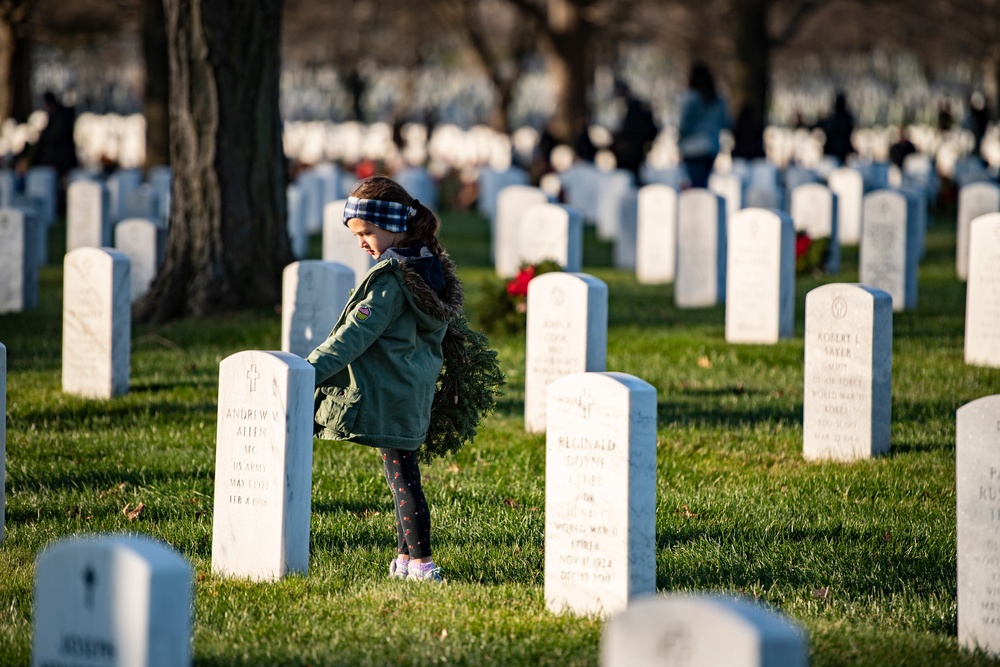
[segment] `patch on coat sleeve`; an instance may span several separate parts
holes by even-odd
[[[368,305],[358,305],[356,312],[356,319],[359,321],[364,321],[368,319],[372,313],[372,308]]]

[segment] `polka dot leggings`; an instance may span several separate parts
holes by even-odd
[[[430,512],[422,488],[416,452],[379,448],[386,478],[394,498],[398,547],[398,554],[407,554],[412,558],[425,558],[431,556],[430,524]]]

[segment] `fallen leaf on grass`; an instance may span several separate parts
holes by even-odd
[[[521,506],[516,501],[510,498],[504,500],[504,504],[509,507],[515,508],[519,508]]]
[[[698,516],[696,513],[692,513],[686,504],[682,505],[682,509],[681,513],[687,518],[690,518]]]
[[[712,362],[706,356],[698,357],[697,365],[702,368],[712,368]]]
[[[445,640],[448,636],[448,632],[446,628],[441,630],[440,639]]]
[[[826,599],[829,595],[829,588],[823,588],[821,589],[815,589],[812,593],[814,597],[822,599]]]
[[[131,503],[127,503],[123,509],[123,513],[131,522],[138,518],[140,514],[144,509],[144,503],[140,502],[138,505],[131,509],[130,508]]]

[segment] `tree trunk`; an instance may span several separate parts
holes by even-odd
[[[548,24],[542,30],[546,34],[548,67],[552,77],[556,96],[556,107],[552,117],[550,131],[560,142],[570,142],[580,121],[588,117],[587,90],[593,79],[594,63],[590,48],[593,42],[594,33],[593,26],[581,15],[580,8],[567,0],[551,0],[548,4]]]
[[[171,224],[166,259],[149,292],[135,308],[136,321],[157,322],[188,315],[200,316],[280,303],[282,269],[293,260],[286,226],[285,177],[279,108],[280,47],[282,0],[164,0],[170,62],[170,155],[173,174]]]
[[[32,91],[32,41],[29,20],[35,0],[7,0],[0,3],[0,119],[13,118],[19,122],[25,122],[34,109],[34,101]]]
[[[12,117],[14,93],[14,89],[12,73],[13,58],[15,46],[14,33],[13,27],[6,17],[0,15],[0,120]]]
[[[762,127],[767,125],[769,98],[770,66],[772,42],[768,30],[768,15],[770,7],[770,0],[742,0],[731,3],[735,17],[734,26],[735,34],[734,39],[736,54],[733,82],[732,107],[737,114],[745,105],[754,118],[761,119]]]
[[[143,0],[141,8],[142,14],[142,42],[146,73],[143,108],[146,124],[146,168],[169,164],[169,61],[163,0]]]

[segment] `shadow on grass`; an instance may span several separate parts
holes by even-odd
[[[156,423],[161,426],[174,422],[188,423],[198,414],[215,421],[218,407],[213,403],[175,405],[159,403],[154,405],[142,404],[134,404],[111,401],[98,404],[84,404],[69,406],[64,405],[42,410],[18,410],[16,417],[18,423],[36,425],[49,432],[75,432],[83,428],[89,428],[97,430],[114,430],[152,418],[154,411]]]
[[[739,385],[706,389],[685,389],[683,394],[671,394],[670,400],[658,401],[658,427],[673,425],[725,427],[736,427],[784,422],[802,423],[802,404],[799,400],[793,403],[778,398],[770,399],[770,392],[759,390],[748,390]],[[736,398],[740,401],[733,405],[721,405],[718,401],[725,398]]]
[[[956,559],[902,555],[903,546],[886,544],[882,549],[871,543],[871,535],[863,531],[852,530],[841,525],[831,529],[794,528],[778,536],[755,535],[738,530],[699,529],[693,526],[657,536],[657,550],[691,549],[691,553],[701,552],[706,556],[693,565],[689,562],[677,570],[669,571],[661,565],[657,572],[657,589],[681,588],[714,589],[727,587],[771,589],[777,587],[814,588],[832,585],[843,593],[887,597],[904,594],[932,595],[955,587]],[[813,544],[821,551],[828,551],[831,544],[840,545],[836,568],[831,566],[813,552]],[[701,548],[706,544],[723,546],[718,550]],[[799,553],[813,555],[805,559],[796,559]]]

